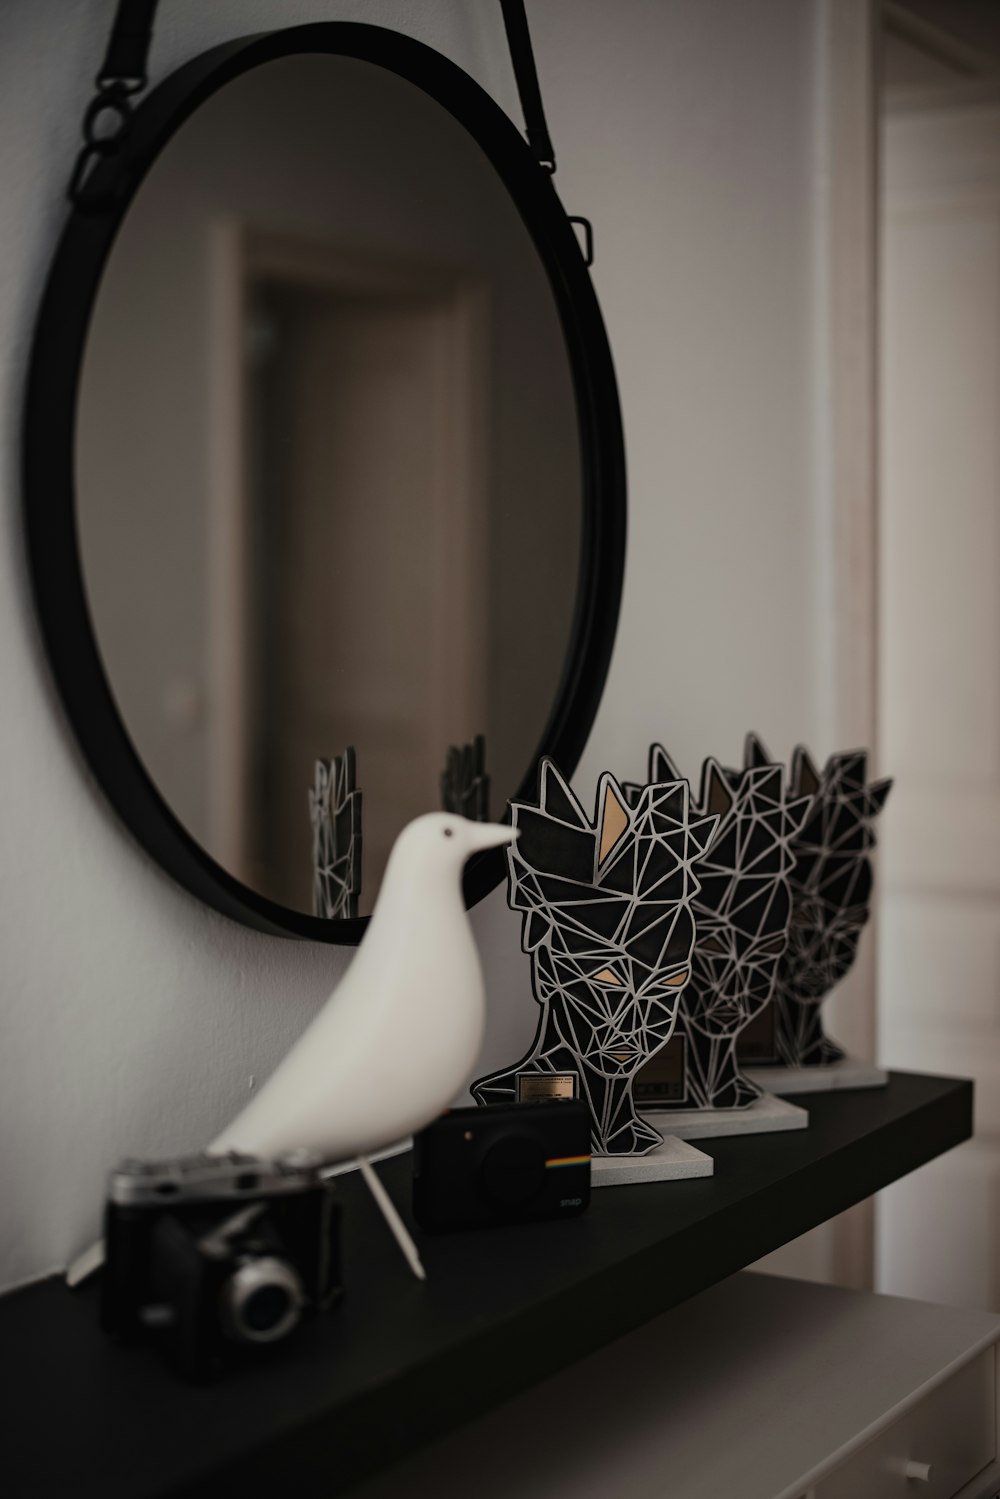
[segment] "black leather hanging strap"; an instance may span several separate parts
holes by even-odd
[[[118,6],[104,62],[97,78],[98,84],[116,82],[143,88],[147,80],[147,63],[158,0],[119,0]]]
[[[528,142],[541,166],[553,174],[556,169],[555,155],[545,118],[523,0],[500,0],[508,43],[525,123]]]
[[[98,212],[110,205],[110,196],[93,188],[94,169],[101,158],[116,155],[129,131],[134,99],[147,86],[147,63],[159,0],[119,0],[103,64],[96,78],[97,93],[85,112],[83,124],[84,141],[69,184],[68,196],[75,209]],[[542,168],[553,175],[556,170],[556,157],[545,118],[523,0],[500,0],[506,33],[523,113],[528,143]],[[593,258],[592,226],[583,218],[571,218],[571,222],[584,226],[586,264],[591,265]]]
[[[130,128],[134,97],[143,91],[147,83],[147,63],[158,0],[119,0],[104,60],[96,79],[97,93],[88,106],[83,119],[83,146],[78,156],[68,189],[68,196],[74,207],[86,211],[99,211],[109,205],[110,197],[95,190],[93,184],[94,169],[100,159],[117,154]]]

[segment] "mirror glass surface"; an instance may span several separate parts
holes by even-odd
[[[578,584],[582,522],[580,440],[569,358],[548,277],[520,215],[480,146],[442,106],[408,81],[365,60],[305,54],[267,62],[215,93],[174,135],[141,186],[116,238],[93,312],[80,388],[75,455],[79,536],[87,599],[101,656],[122,720],[153,782],[182,825],[226,871],[264,896],[301,912],[313,910],[309,792],[316,762],[354,746],[363,801],[363,880],[358,913],[370,913],[393,838],[411,817],[439,807],[447,749],[484,735],[493,819],[533,769],[569,651]]]

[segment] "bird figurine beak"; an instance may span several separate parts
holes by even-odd
[[[501,846],[515,842],[519,835],[518,830],[507,824],[484,823],[482,824],[472,824],[466,832],[466,842],[470,852],[475,852]]]

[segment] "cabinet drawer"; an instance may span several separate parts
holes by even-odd
[[[928,1499],[949,1499],[996,1456],[995,1350],[984,1351],[814,1486],[814,1499]],[[907,1463],[929,1466],[927,1476],[908,1476]],[[859,1350],[859,1377],[863,1377],[863,1350]]]

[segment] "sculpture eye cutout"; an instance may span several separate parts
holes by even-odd
[[[784,951],[786,944],[786,939],[784,934],[760,946],[758,952],[765,955],[779,955]]]
[[[711,935],[698,944],[702,952],[706,952],[711,954],[728,955],[729,950],[719,936],[715,935]]]
[[[664,987],[680,987],[688,981],[689,975],[689,970],[684,970],[662,981]]]
[[[593,976],[595,982],[618,987],[624,987],[624,981],[607,966]]]

